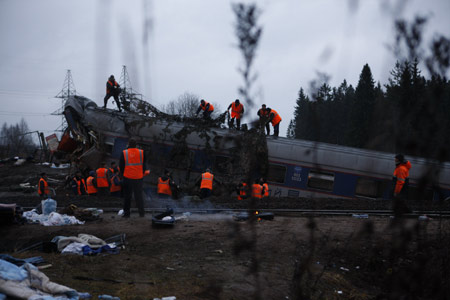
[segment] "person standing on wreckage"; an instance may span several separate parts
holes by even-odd
[[[130,217],[130,213],[131,199],[133,195],[141,218],[145,216],[143,197],[143,177],[149,175],[150,171],[147,169],[143,150],[137,148],[137,143],[135,139],[131,138],[128,143],[128,149],[123,150],[123,154],[120,158],[119,166],[123,182],[124,198],[123,217],[128,218]]]
[[[119,111],[123,111],[121,109],[119,98],[120,90],[121,92],[120,86],[115,80],[114,76],[112,75],[111,75],[108,80],[106,84],[106,94],[104,98],[104,104],[103,108],[106,109],[108,100],[108,99],[113,96]]]

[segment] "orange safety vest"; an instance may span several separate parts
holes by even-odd
[[[239,103],[238,107],[237,105],[236,107],[235,102],[233,102],[231,106],[231,118],[241,119],[240,118],[243,110],[243,106],[242,103]]]
[[[243,196],[246,196],[246,192],[247,184],[245,183],[242,184],[242,188],[239,192],[239,194],[237,198],[238,200],[242,200],[244,199]]]
[[[111,85],[112,87],[114,86],[118,86],[118,84],[114,79],[114,82],[111,82],[109,79],[108,81],[107,88],[106,90],[107,94],[111,94],[109,93],[111,92],[109,88]]]
[[[114,181],[115,178],[118,177],[118,174],[114,174],[114,172],[112,178],[111,176],[111,180],[110,191],[111,193],[116,192],[121,190],[121,186],[120,184],[118,185],[115,184]]]
[[[86,191],[86,186],[85,181],[86,180],[82,179],[75,182],[77,182],[77,187],[78,195],[82,195],[82,191],[81,188],[85,189],[84,190],[85,193]]]
[[[264,195],[262,196],[267,197],[269,196],[269,188],[267,183],[265,183],[263,184],[264,190]]]
[[[272,109],[271,112],[272,113],[274,113],[274,117],[271,122],[273,126],[274,126],[281,122],[282,119],[281,118],[277,112],[276,111]]]
[[[202,189],[204,188],[212,190],[213,183],[213,179],[214,175],[208,172],[206,172],[202,174],[202,179],[200,188]]]
[[[44,195],[48,195],[49,194],[49,190],[47,181],[45,179],[41,178],[40,178],[38,186],[38,194],[41,195],[42,195],[42,192],[40,188],[41,184],[41,182],[44,182]]]
[[[130,148],[123,151],[125,163],[124,171],[123,175],[125,178],[132,179],[142,179],[143,177],[143,165],[144,157],[143,150],[142,150],[135,148]]]
[[[408,160],[406,163],[402,163],[396,166],[396,168],[394,171],[394,178],[396,179],[396,183],[394,193],[398,194],[399,193],[400,193],[406,181],[409,177],[409,171],[411,168],[411,164]]]
[[[261,107],[258,112],[259,112],[259,116],[262,117],[266,117],[268,116],[268,112],[266,108],[266,110],[263,110]]]
[[[87,193],[89,194],[93,194],[98,192],[98,191],[93,182],[94,178],[93,176],[89,176],[87,179]]]
[[[107,176],[107,169],[105,168],[100,168],[96,170],[97,178],[97,187],[101,188],[102,187],[107,187],[109,186]]]
[[[206,109],[207,104],[210,104],[208,111],[213,111],[214,109],[213,105],[205,101],[204,105],[200,104],[200,106],[203,111],[207,110]]]
[[[262,196],[262,191],[263,187],[259,184],[256,183],[252,185],[252,197],[254,198],[261,199],[263,195]]]
[[[170,186],[170,179],[168,178],[167,180],[163,181],[161,177],[158,178],[157,193],[159,194],[163,194],[172,195],[171,189]]]

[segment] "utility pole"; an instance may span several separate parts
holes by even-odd
[[[62,119],[61,124],[57,129],[57,131],[63,131],[67,124],[63,113],[65,104],[69,97],[77,95],[76,92],[75,86],[72,79],[71,70],[67,70],[66,76],[63,85],[62,90],[54,97],[56,98],[60,98],[61,100],[61,106],[59,109],[52,113],[52,115],[62,115]]]

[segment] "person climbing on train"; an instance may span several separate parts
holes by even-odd
[[[157,191],[158,197],[161,199],[167,199],[171,198],[173,194],[173,189],[174,191],[177,187],[176,183],[172,179],[170,171],[166,169],[161,177],[158,178]]]
[[[48,198],[49,196],[48,178],[46,173],[44,172],[40,174],[42,175],[41,176],[39,180],[38,187],[38,193],[41,198]]]
[[[395,165],[396,165],[393,176],[393,196],[394,200],[393,207],[394,212],[396,215],[411,212],[407,206],[406,202],[408,198],[409,176],[409,172],[412,166],[410,162],[406,160],[403,154],[397,154],[395,157]]]
[[[92,170],[91,170],[87,179],[86,180],[86,186],[87,194],[92,196],[96,196],[98,191],[97,189],[96,172]]]
[[[267,109],[269,117],[268,122],[271,122],[274,129],[274,133],[273,136],[278,137],[279,133],[279,125],[282,120],[280,116],[274,109],[268,108]]]
[[[202,109],[203,111],[203,118],[206,119],[210,119],[210,117],[214,109],[213,105],[207,102],[203,99],[201,99],[201,102],[196,112],[196,114],[197,116]]]
[[[227,109],[227,111],[229,111],[231,107],[231,119],[229,125],[229,126],[231,129],[234,125],[234,121],[236,118],[236,126],[237,130],[240,130],[241,119],[243,115],[244,111],[244,107],[242,103],[240,103],[239,99],[236,99],[235,101],[231,103]]]
[[[258,110],[257,114],[260,120],[260,124],[261,126],[265,126],[266,130],[266,135],[270,135],[270,126],[268,120],[269,116],[269,112],[268,112],[265,104],[262,104],[261,108]]]
[[[104,104],[103,108],[106,109],[108,100],[108,99],[113,96],[119,111],[122,111],[119,99],[120,90],[120,86],[115,79],[113,75],[111,75],[108,79],[107,83],[106,84],[106,94],[104,98]]]

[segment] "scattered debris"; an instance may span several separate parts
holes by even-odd
[[[419,216],[418,219],[420,221],[428,221],[432,219],[426,215],[421,215],[423,216]]]
[[[168,207],[166,211],[156,215],[152,217],[152,226],[157,226],[172,227],[175,223],[175,219],[172,214],[173,214],[173,209]]]
[[[358,218],[365,219],[369,218],[369,215],[367,214],[352,214],[353,219],[354,218]]]

